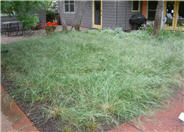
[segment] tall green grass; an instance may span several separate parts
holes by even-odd
[[[118,125],[121,121],[131,119],[146,112],[159,103],[174,90],[168,86],[177,83],[175,75],[184,70],[184,34],[180,32],[176,32],[162,31],[158,38],[151,37],[147,32],[141,31],[126,33],[116,30],[104,30],[100,31],[90,30],[92,31],[78,32],[73,31],[69,33],[56,33],[50,36],[16,42],[8,45],[2,45],[2,50],[7,49],[9,53],[2,53],[2,66],[3,72],[13,83],[14,87],[11,91],[12,96],[24,103],[28,103],[33,107],[38,104],[46,114],[45,119],[56,119],[58,123],[65,132],[68,128],[74,130],[83,131],[101,129],[110,124]]]

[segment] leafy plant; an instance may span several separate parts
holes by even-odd
[[[153,30],[153,26],[149,25],[147,25],[146,28],[147,33],[151,34]]]
[[[56,23],[58,22],[47,22],[44,26],[43,28],[45,29],[47,33],[50,32],[56,31],[55,30],[58,24]]]
[[[37,24],[39,21],[39,19],[37,15],[35,14],[28,14],[30,15],[26,14],[23,14],[16,17],[23,23],[23,28],[29,30],[27,29],[31,29],[31,27],[33,27],[37,26]]]
[[[4,13],[5,13],[11,16],[17,16],[17,19],[23,23],[23,28],[27,29],[31,29],[32,26],[36,26],[36,25],[38,22],[39,21],[38,16],[33,13],[33,11],[36,11],[44,8],[40,5],[44,2],[40,1],[2,1],[1,4],[1,12]]]

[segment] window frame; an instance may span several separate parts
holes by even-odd
[[[64,5],[63,10],[64,8],[64,13],[70,14],[74,14],[75,12],[75,0],[64,0],[63,3],[64,1],[63,7]],[[66,11],[65,8],[65,1],[68,1],[68,7],[69,11]],[[70,2],[73,1],[74,11],[72,11],[70,10],[71,4]]]
[[[154,21],[155,19],[154,20],[150,20],[150,18],[149,18],[149,13],[151,11],[151,12],[155,12],[155,15],[156,15],[156,9],[154,10],[153,9],[149,9],[149,3],[150,1],[147,2],[147,19],[148,21]],[[156,2],[156,1],[153,1],[153,2]],[[158,4],[158,2],[157,3]],[[157,8],[157,7],[156,8]]]
[[[133,7],[134,1],[131,2],[131,11],[134,12],[140,12],[140,7],[141,3],[140,0],[136,0],[138,3],[138,10],[134,10]]]

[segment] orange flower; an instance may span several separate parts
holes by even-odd
[[[55,27],[57,26],[57,22],[54,22],[52,23],[54,28]]]
[[[55,30],[58,24],[56,23],[58,22],[47,22],[44,26],[43,28],[48,31],[53,30]]]
[[[57,25],[57,22],[54,22],[51,24],[56,25]]]
[[[47,22],[48,25],[53,24],[51,22]]]

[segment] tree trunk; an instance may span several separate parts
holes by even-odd
[[[83,14],[86,2],[84,1],[76,1],[77,3],[77,8],[73,21],[73,25],[71,26],[75,28],[75,30],[80,31],[80,28]]]
[[[63,31],[68,31],[66,22],[64,16],[63,12],[64,12],[62,9],[62,1],[58,1],[58,7],[59,11],[60,19],[62,26]]]
[[[164,7],[164,1],[162,0],[163,1],[158,1],[156,12],[155,18],[153,31],[152,34],[154,36],[158,36],[160,32],[161,28],[162,18],[163,12],[162,14]]]

